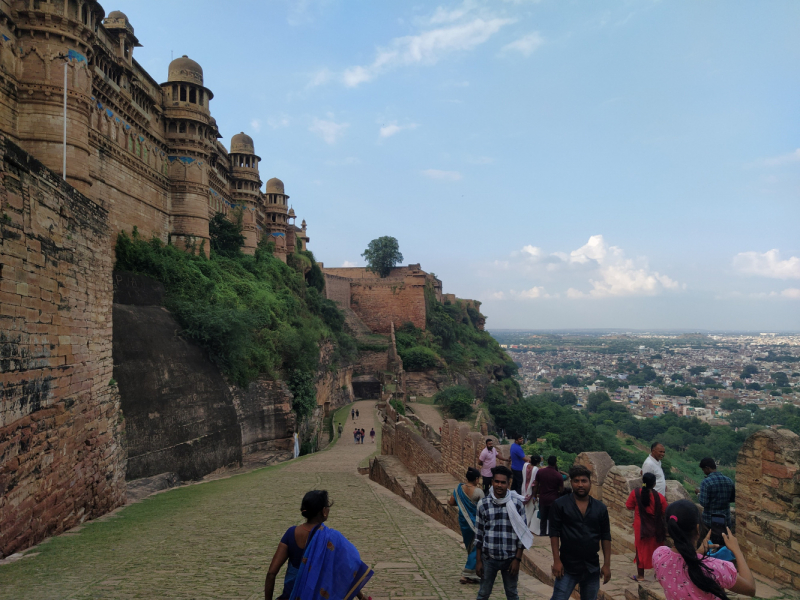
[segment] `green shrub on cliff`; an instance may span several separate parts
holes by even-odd
[[[440,359],[434,351],[429,348],[421,346],[413,346],[398,352],[403,362],[403,366],[406,371],[424,371],[435,367],[440,364]]]
[[[451,386],[437,393],[434,397],[434,403],[442,406],[450,416],[458,420],[463,420],[470,416],[472,412],[474,398],[474,394],[472,390],[465,386]]]
[[[137,272],[154,278],[165,285],[165,304],[183,328],[181,334],[204,348],[210,357],[231,380],[240,386],[245,386],[261,374],[275,379],[285,372],[291,389],[296,373],[314,374],[319,362],[319,343],[325,340],[334,341],[338,356],[350,357],[355,353],[355,342],[343,329],[344,317],[332,301],[325,299],[316,288],[308,286],[301,272],[283,263],[266,250],[250,256],[226,247],[223,256],[213,245],[210,258],[180,250],[157,239],[144,241],[134,232],[133,237],[121,232],[116,243],[116,270]],[[307,398],[302,398],[295,408],[299,415],[306,413]]]

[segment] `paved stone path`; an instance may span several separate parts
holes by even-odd
[[[203,599],[222,598],[263,599],[263,583],[267,566],[285,528],[300,521],[299,506],[304,491],[315,488],[328,489],[335,503],[328,524],[344,533],[359,549],[363,559],[376,570],[366,590],[376,600],[470,600],[476,597],[477,586],[461,586],[457,580],[466,557],[460,537],[355,471],[357,463],[374,451],[374,444],[355,445],[347,430],[357,425],[369,431],[373,423],[374,402],[359,402],[360,420],[346,422],[343,437],[329,450],[288,463],[225,479],[184,487],[158,494],[83,527],[80,531],[55,538],[29,552],[30,556],[12,564],[0,566],[0,598],[17,600],[170,598]],[[521,599],[549,599],[551,589],[523,573],[520,578]],[[492,598],[504,598],[500,580]]]

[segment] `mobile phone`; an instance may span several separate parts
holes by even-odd
[[[711,535],[710,540],[715,544],[723,545],[725,543],[721,535],[727,531],[727,524],[725,516],[712,515],[711,520]]]

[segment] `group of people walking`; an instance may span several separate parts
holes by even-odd
[[[356,444],[363,444],[365,439],[366,435],[365,429],[361,428],[362,429],[356,428],[354,431],[354,440]],[[372,428],[369,435],[372,443],[374,443],[376,434],[374,428]]]
[[[549,537],[553,561],[554,586],[552,600],[567,600],[578,586],[581,600],[596,600],[602,583],[611,579],[611,534],[608,510],[604,504],[591,496],[591,472],[584,466],[574,464],[566,475],[558,470],[556,456],[547,457],[547,466],[540,467],[541,456],[520,454],[522,440],[519,436],[511,447],[509,460],[500,456],[490,438],[478,458],[479,469],[469,468],[462,483],[455,488],[447,503],[458,507],[459,523],[467,556],[460,580],[462,584],[479,584],[477,600],[486,600],[491,595],[498,571],[501,575],[506,598],[517,600],[518,573],[524,550],[532,545],[535,534]],[[631,578],[640,581],[651,568],[669,600],[728,600],[726,590],[752,597],[755,593],[755,582],[735,537],[731,532],[729,503],[734,499],[733,481],[716,472],[716,465],[711,458],[702,459],[700,466],[706,477],[697,491],[703,513],[689,499],[667,504],[666,481],[661,465],[666,449],[656,442],[643,466],[642,487],[631,491],[625,507],[634,512],[634,525],[637,574]],[[727,559],[719,558],[723,544],[728,552]],[[674,549],[666,545],[667,537],[671,538]],[[602,548],[603,562],[598,558]],[[511,463],[508,467],[497,462]]]

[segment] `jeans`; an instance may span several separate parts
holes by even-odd
[[[580,585],[580,600],[596,600],[600,587],[600,572],[591,574],[587,573],[578,576],[565,573],[562,577],[555,580],[551,600],[569,600],[572,593],[576,585]]]
[[[483,476],[483,490],[485,495],[488,495],[490,489],[492,485],[492,481],[493,479],[490,475],[490,477]]]
[[[523,475],[521,470],[517,471],[518,470],[512,470],[513,479],[512,482],[512,490],[520,494],[522,489],[522,483]]]
[[[517,586],[518,582],[518,575],[511,576],[508,572],[514,557],[502,560],[497,560],[484,556],[482,560],[483,568],[483,576],[481,580],[480,587],[476,600],[488,600],[492,592],[498,570],[501,572],[506,598],[509,600],[518,600]]]
[[[551,506],[541,506],[541,503],[539,507],[540,529],[540,535],[544,537],[548,536],[549,530],[549,514]]]

